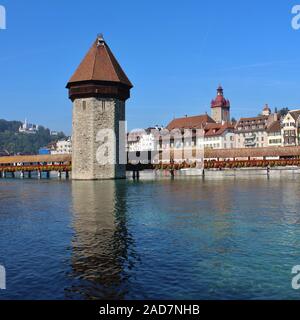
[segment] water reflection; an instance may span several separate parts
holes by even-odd
[[[88,299],[98,298],[115,299],[120,299],[124,298],[128,279],[126,269],[132,267],[132,259],[128,259],[128,252],[133,244],[131,237],[127,230],[126,203],[126,183],[117,183],[113,181],[92,182],[78,181],[72,181],[72,200],[74,216],[73,226],[75,234],[72,243],[72,270],[71,277],[75,279],[75,283],[70,290],[67,291],[67,296]],[[134,254],[130,253],[130,257],[134,257]]]

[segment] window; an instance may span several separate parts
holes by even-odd
[[[280,139],[270,139],[269,143],[272,144],[281,144],[282,140]]]
[[[86,108],[86,101],[82,101],[82,108],[85,112]]]

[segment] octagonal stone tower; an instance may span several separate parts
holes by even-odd
[[[96,40],[74,74],[68,82],[69,96],[73,103],[72,171],[72,178],[76,180],[93,180],[125,178],[125,162],[121,160],[121,153],[125,154],[125,127],[119,125],[120,121],[125,121],[125,102],[130,96],[130,90],[133,86],[115,58],[102,36],[98,36]],[[124,138],[121,142],[119,136]],[[111,137],[114,132],[115,138]]]

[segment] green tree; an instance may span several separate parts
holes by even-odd
[[[7,150],[11,154],[37,154],[40,148],[47,145],[54,140],[62,139],[66,137],[63,132],[59,132],[57,136],[53,137],[50,133],[50,130],[41,126],[40,125],[39,129],[36,134],[19,133],[18,129],[23,124],[18,121],[12,121],[0,120],[0,150]]]

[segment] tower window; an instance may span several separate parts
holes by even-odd
[[[102,111],[105,111],[105,101],[103,99],[102,104]]]
[[[85,112],[86,109],[86,101],[83,101],[82,103],[82,107]]]

